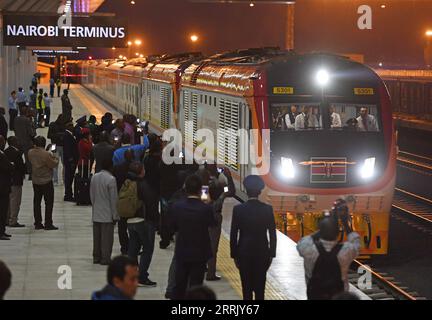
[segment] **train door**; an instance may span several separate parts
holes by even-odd
[[[250,115],[249,108],[247,103],[240,103],[239,117],[240,123],[241,133],[239,136],[239,151],[240,173],[239,190],[245,193],[245,190],[242,182],[247,175],[249,174],[250,170],[249,151],[250,145],[249,140],[250,142],[249,131],[249,121]]]

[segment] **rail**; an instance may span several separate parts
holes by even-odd
[[[417,298],[412,295],[399,287],[378,273],[373,270],[368,266],[362,263],[357,260],[352,261],[357,267],[361,267],[371,273],[373,280],[375,280],[380,288],[381,288],[393,297],[400,300],[417,300]],[[359,290],[364,291],[360,287]],[[367,295],[369,293],[363,292]]]

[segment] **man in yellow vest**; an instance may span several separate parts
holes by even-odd
[[[38,121],[38,127],[43,127],[44,116],[45,114],[45,109],[46,107],[43,95],[43,89],[39,89],[39,90],[36,101],[36,107],[38,114],[38,118],[37,123]]]

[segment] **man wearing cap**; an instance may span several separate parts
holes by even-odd
[[[63,91],[64,93],[61,98],[62,106],[62,112],[65,124],[66,123],[72,120],[72,110],[73,108],[71,104],[70,100],[68,96],[68,92],[70,92],[66,89]]]
[[[87,124],[86,116],[85,115],[81,117],[76,121],[76,123],[73,133],[78,143],[80,142],[80,141],[83,137],[83,129],[86,128]]]
[[[244,179],[243,183],[249,198],[247,202],[234,207],[233,212],[230,238],[231,256],[234,260],[236,265],[239,269],[242,284],[243,300],[252,300],[255,292],[255,300],[264,300],[264,296],[267,271],[271,264],[272,260],[276,255],[276,229],[273,211],[272,207],[258,200],[258,197],[265,186],[263,181],[258,175],[250,175]],[[267,231],[269,235],[269,240],[267,237]]]

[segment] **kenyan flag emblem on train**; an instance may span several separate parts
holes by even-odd
[[[311,170],[310,183],[346,183],[347,163],[346,158],[331,158],[318,157],[314,158],[311,158],[310,165]]]

